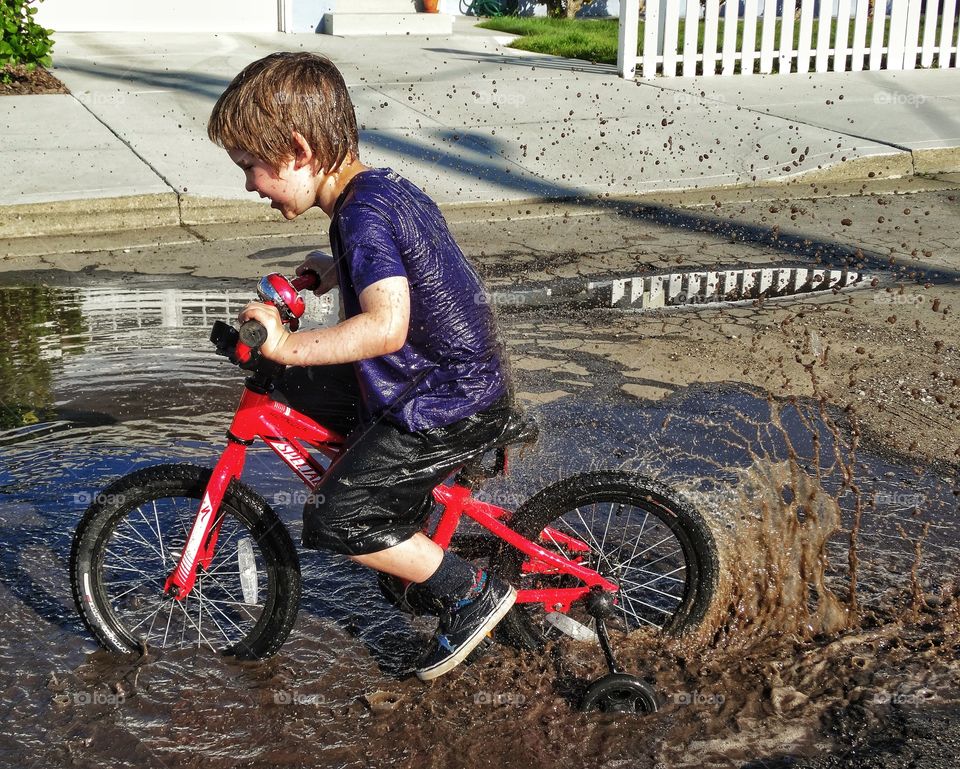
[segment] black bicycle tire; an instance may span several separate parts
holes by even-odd
[[[632,696],[635,702],[639,702],[641,706],[639,713],[654,713],[660,709],[660,702],[654,687],[645,681],[634,676],[622,673],[611,673],[593,682],[581,698],[578,707],[581,712],[589,712],[595,710],[606,712],[612,712],[603,705],[609,702],[609,693],[613,691],[626,692]]]
[[[565,513],[582,505],[606,501],[645,505],[676,534],[684,550],[684,557],[687,567],[687,582],[681,607],[664,625],[663,633],[678,635],[691,631],[701,624],[714,601],[719,571],[719,560],[715,541],[709,526],[697,510],[680,499],[674,491],[657,480],[635,473],[616,471],[596,471],[570,477],[545,488],[521,506],[510,520],[510,527],[525,537],[535,542],[541,531]],[[518,586],[524,554],[512,547],[503,547],[493,560],[492,566],[502,577]],[[536,632],[537,623],[529,619],[521,624],[523,633]],[[517,605],[518,610],[530,616],[531,608]],[[505,632],[516,632],[516,628],[507,625]],[[517,617],[504,619],[516,623]]]
[[[119,479],[107,487],[85,513],[77,528],[73,539],[70,561],[71,586],[76,607],[86,627],[103,648],[119,653],[143,651],[133,636],[120,625],[108,604],[97,567],[108,535],[117,521],[132,509],[149,501],[174,496],[201,499],[211,475],[210,469],[187,464],[167,464],[144,468]],[[300,601],[301,581],[298,556],[287,530],[275,513],[260,496],[243,484],[233,480],[226,490],[221,508],[238,518],[256,538],[270,577],[268,595],[263,613],[249,634],[233,646],[223,649],[223,653],[246,659],[262,658],[278,652],[295,623]],[[87,594],[83,587],[86,577],[91,587]]]

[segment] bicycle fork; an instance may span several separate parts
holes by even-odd
[[[176,567],[164,583],[164,593],[176,600],[183,600],[189,595],[196,581],[198,570],[210,568],[216,543],[223,517],[214,515],[220,508],[226,490],[233,478],[239,478],[244,464],[246,447],[243,443],[230,442],[215,467],[203,495],[199,510],[194,520]]]

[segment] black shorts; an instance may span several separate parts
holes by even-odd
[[[505,397],[491,408],[447,426],[412,433],[385,419],[369,422],[360,419],[360,396],[353,366],[288,367],[273,397],[348,437],[344,453],[327,470],[313,500],[304,507],[303,546],[351,555],[372,553],[400,544],[421,529],[432,508],[432,490],[452,472],[471,458],[491,447],[503,431],[511,412],[510,398]]]

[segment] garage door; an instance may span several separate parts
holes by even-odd
[[[122,0],[46,0],[38,5],[37,21],[44,26],[59,31],[213,31],[274,32],[278,30],[278,9],[283,1],[275,0]]]

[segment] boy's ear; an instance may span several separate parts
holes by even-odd
[[[311,164],[315,159],[315,155],[313,150],[308,141],[299,132],[295,131],[292,134],[292,144],[295,152],[294,159],[294,168],[298,169]]]

